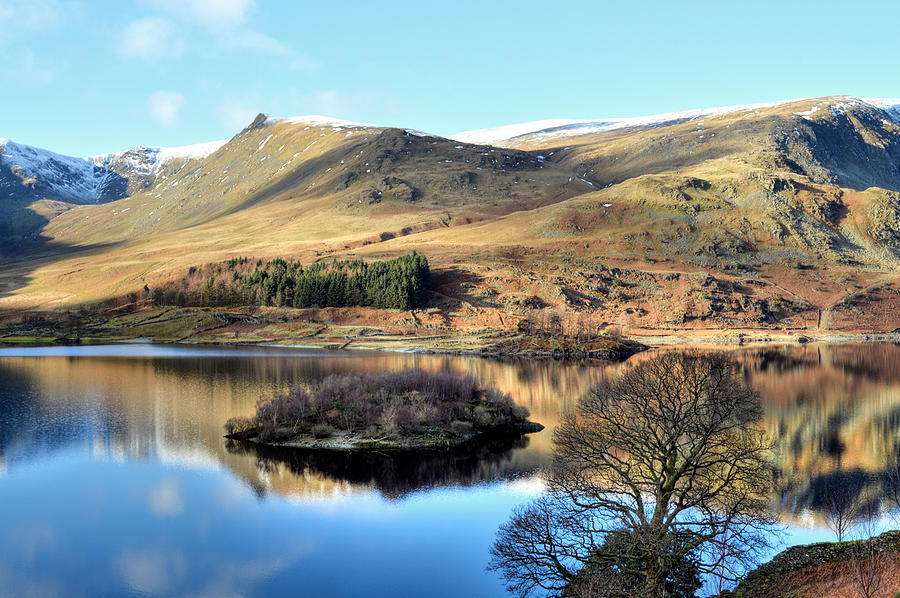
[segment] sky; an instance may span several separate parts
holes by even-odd
[[[0,136],[70,155],[94,155],[141,145],[176,146],[232,137],[260,112],[283,116],[314,114],[447,135],[461,131],[550,118],[588,119],[637,116],[699,108],[841,94],[869,97],[900,97],[900,34],[900,2],[805,1],[691,2],[656,1],[604,2],[413,1],[135,0],[0,0]]]

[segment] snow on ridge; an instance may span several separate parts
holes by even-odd
[[[419,137],[439,137],[436,135],[432,134],[418,130],[414,129],[404,129],[404,132],[408,135]]]
[[[460,132],[446,137],[455,141],[477,144],[492,144],[532,135],[549,138],[556,137],[568,137],[627,128],[657,127],[738,112],[748,112],[793,103],[813,100],[816,98],[798,98],[771,102],[737,105],[680,111],[639,117],[592,119],[587,120],[555,118]],[[387,127],[368,123],[355,122],[319,115],[310,115],[285,118],[267,115],[266,126],[283,121],[290,124],[329,127],[339,130],[343,128],[382,129]],[[846,96],[836,96],[844,100],[835,105],[840,109],[861,103],[883,110],[900,123],[900,99],[876,98],[858,98]],[[418,136],[433,136],[425,132],[406,128],[407,133]],[[797,115],[812,115],[815,109]],[[821,98],[826,101],[833,98]]]
[[[275,124],[277,122],[285,122],[291,124],[299,124],[315,126],[329,126],[333,128],[384,128],[374,124],[355,122],[319,115],[310,115],[290,117],[279,117],[270,115],[266,115],[265,125]]]
[[[538,132],[576,124],[585,124],[591,122],[602,122],[600,121],[581,121],[573,119],[547,119],[536,121],[461,132],[450,136],[449,139],[462,142],[480,144],[495,141],[511,139],[517,137]]]
[[[900,123],[900,98],[859,98],[860,101],[871,106],[881,110],[888,114],[891,119],[895,122]]]
[[[267,117],[263,124],[267,126],[280,122],[284,122],[295,125],[303,125],[311,127],[329,127],[336,131],[348,129],[348,135],[352,134],[352,130],[367,129],[387,129],[392,127],[390,126],[350,121],[326,116],[316,115],[310,115],[290,117],[278,117],[270,115],[266,115]],[[415,129],[405,127],[404,132],[410,135],[418,137],[439,137],[438,135]]]
[[[690,110],[639,117],[595,119],[589,120],[553,119],[459,133],[448,137],[453,140],[480,143],[494,143],[531,135],[543,137],[567,137],[595,132],[637,127],[649,127],[680,123],[735,112],[750,111],[778,106],[800,100],[786,100],[782,101]]]
[[[843,96],[839,96],[835,98],[824,98],[809,110],[800,112],[795,112],[794,114],[811,120],[810,116],[818,111],[824,106],[830,109],[832,115],[837,116],[844,115],[847,109],[859,106],[863,106],[872,109],[883,111],[894,121],[900,123],[900,98],[875,98]]]
[[[173,147],[147,146],[140,146],[123,151],[92,156],[88,158],[98,165],[107,164],[114,159],[120,159],[130,155],[143,154],[151,161],[154,168],[169,161],[179,159],[204,159],[226,144],[230,140],[226,139],[209,142]]]
[[[174,159],[202,159],[207,157],[219,149],[229,141],[229,139],[220,140],[176,147],[158,147],[157,159],[160,164]]]
[[[900,98],[857,98],[862,102],[877,108],[886,109],[895,109],[900,107]]]

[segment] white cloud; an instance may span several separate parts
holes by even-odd
[[[181,553],[159,549],[132,552],[128,551],[119,556],[117,564],[121,575],[130,588],[141,594],[169,594],[173,588],[181,584],[187,570],[187,563]]]
[[[38,30],[45,34],[49,31],[56,28],[61,21],[60,14],[64,9],[57,0],[0,0],[0,47],[7,45],[20,38],[27,39],[30,34]]]
[[[227,98],[219,104],[218,113],[220,122],[230,131],[237,131],[242,129],[251,123],[253,119],[259,112],[259,107],[252,105],[246,101],[233,98]]]
[[[287,55],[292,54],[293,50],[281,42],[267,35],[250,30],[244,30],[228,38],[229,43],[236,47],[242,48],[280,55]]]
[[[347,92],[335,90],[319,90],[304,95],[301,99],[302,106],[309,106],[308,112],[352,120],[366,120],[366,115],[378,110],[393,112],[398,109],[398,101],[392,95],[378,91],[369,91]]]
[[[185,102],[184,96],[180,93],[172,91],[157,91],[150,95],[147,101],[147,108],[150,114],[156,121],[165,126],[171,126],[177,123],[180,111]]]
[[[156,14],[130,23],[123,36],[120,52],[124,56],[141,58],[150,62],[158,60],[162,57],[180,55],[188,44],[185,32],[198,33],[208,37],[213,44],[207,44],[214,54],[235,51],[247,51],[279,57],[287,69],[300,72],[309,72],[319,69],[319,63],[298,52],[290,46],[269,35],[254,29],[247,24],[248,17],[255,4],[255,0],[144,0],[143,4]],[[176,37],[176,30],[182,34]]]
[[[323,66],[321,62],[305,55],[294,52],[286,61],[285,66],[293,71],[310,73],[319,70]]]
[[[232,33],[222,40],[228,47],[241,50],[249,50],[277,56],[284,60],[284,66],[294,71],[303,72],[312,72],[318,70],[321,66],[319,62],[308,57],[270,36],[248,29],[244,29]]]
[[[158,517],[170,517],[180,514],[184,509],[184,505],[180,495],[178,486],[174,480],[169,479],[162,481],[154,486],[148,498],[148,504],[151,512]]]
[[[25,29],[49,28],[56,25],[59,20],[60,7],[58,2],[51,0],[2,0],[0,4],[0,23],[9,23]]]
[[[161,18],[148,17],[136,20],[129,23],[122,32],[117,50],[124,57],[137,59],[149,62],[155,62],[168,58],[180,55],[184,48],[184,43],[177,35],[171,23]]]
[[[42,63],[37,60],[34,53],[30,50],[25,50],[17,60],[9,57],[7,75],[11,78],[25,85],[32,86],[41,86],[49,84],[53,81],[55,74],[53,68]]]
[[[254,4],[254,0],[149,0],[148,4],[162,11],[167,12],[176,17],[195,21],[205,26],[214,28],[235,26],[244,22],[248,12]]]

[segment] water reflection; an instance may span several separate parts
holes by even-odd
[[[219,577],[260,593],[276,594],[286,579],[301,580],[320,595],[416,595],[416,589],[452,569],[455,581],[442,589],[445,595],[502,595],[502,586],[483,572],[490,537],[512,507],[540,490],[539,471],[548,461],[552,431],[559,418],[592,383],[628,364],[587,365],[529,361],[498,362],[466,357],[356,352],[330,353],[261,348],[250,349],[131,346],[106,348],[86,347],[16,350],[0,349],[0,498],[6,513],[0,516],[0,582],[9,582],[13,596],[41,591],[53,595],[91,595],[58,583],[75,579],[95,594],[200,594],[209,589],[191,580]],[[473,453],[423,456],[261,451],[224,442],[222,425],[229,417],[252,414],[257,400],[294,384],[348,371],[397,370],[410,367],[471,373],[511,394],[546,430],[518,442]],[[734,354],[748,383],[760,391],[766,411],[765,424],[778,442],[779,493],[774,500],[786,521],[821,527],[828,489],[840,485],[877,497],[900,444],[900,346],[875,344],[746,349]],[[397,580],[383,558],[398,558],[439,536],[443,552],[417,556],[422,577]],[[356,587],[342,577],[333,555],[361,543],[348,558],[363,563],[372,584]],[[43,564],[58,573],[46,581],[37,573]],[[115,549],[102,543],[93,537],[116,536]],[[286,553],[270,548],[272,542],[284,544]],[[108,576],[130,589],[109,585]]]
[[[256,457],[258,471],[292,482],[299,482],[287,492],[292,495],[316,495],[324,491],[333,494],[339,488],[344,491],[349,487],[376,490],[383,496],[394,499],[425,489],[446,486],[470,486],[492,481],[512,479],[525,474],[512,458],[513,452],[527,447],[530,438],[524,437],[497,439],[471,444],[446,452],[411,452],[315,451],[261,446],[239,441],[226,441],[226,449],[232,454],[248,454]],[[265,490],[257,476],[246,480],[261,495]]]
[[[89,357],[76,356],[81,348],[50,348],[55,355],[33,356],[23,349],[11,355],[0,352],[0,462],[6,470],[74,446],[98,456],[225,466],[260,492],[306,495],[322,487],[321,479],[395,495],[437,485],[464,485],[530,474],[548,463],[552,431],[561,413],[571,408],[583,390],[624,364],[589,365],[531,361],[498,362],[474,358],[390,353],[294,353],[280,349],[199,349],[129,345],[127,357],[112,357],[113,349],[88,348],[97,354]],[[338,467],[334,460],[227,449],[222,436],[222,423],[232,416],[252,414],[257,400],[297,383],[347,371],[404,369],[409,367],[470,372],[504,390],[532,411],[532,418],[548,428],[517,446],[474,459],[418,466],[408,463],[394,470],[408,470],[408,478],[390,477],[388,463],[363,465],[360,460]],[[838,482],[861,490],[878,488],[900,445],[900,347],[890,344],[870,344],[749,349],[734,353],[748,383],[760,391],[766,411],[766,425],[778,442],[780,491],[776,501],[788,517],[822,510],[827,489]],[[373,468],[373,475],[364,475],[365,466]],[[380,466],[384,479],[374,473]]]
[[[778,506],[789,516],[811,515],[820,522],[830,489],[840,486],[852,488],[860,495],[881,496],[888,470],[895,466],[900,438],[900,348],[891,344],[825,346],[777,351],[744,352],[740,356],[748,383],[760,391],[765,405],[767,427],[778,442],[780,487]]]
[[[195,464],[213,468],[224,465],[258,491],[305,497],[323,488],[322,477],[330,475],[331,484],[400,494],[436,484],[463,485],[527,475],[546,464],[551,439],[548,431],[529,436],[527,440],[482,459],[456,459],[454,468],[433,461],[430,465],[410,469],[411,478],[365,484],[356,477],[334,479],[334,468],[312,468],[318,475],[292,473],[289,467],[273,476],[274,458],[227,450],[223,437],[222,423],[232,416],[252,414],[257,400],[297,383],[347,371],[396,370],[410,367],[471,372],[510,393],[516,401],[530,408],[534,419],[552,428],[561,410],[573,404],[582,390],[603,374],[600,368],[574,364],[522,362],[499,363],[473,358],[387,353],[294,353],[273,349],[243,350],[182,348],[176,353],[158,354],[159,347],[149,347],[146,357],[133,345],[128,357],[113,357],[107,349],[89,357],[72,356],[81,348],[50,348],[54,355],[34,356],[21,349],[9,356],[0,351],[0,456],[10,469],[76,447],[94,456]]]

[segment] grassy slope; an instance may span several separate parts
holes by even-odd
[[[864,595],[861,589],[860,578],[871,583],[873,579],[878,579],[877,592],[873,596],[888,598],[896,597],[900,583],[900,531],[890,531],[869,540],[873,545],[867,550],[861,549],[858,541],[839,543],[823,543],[791,547],[750,573],[735,590],[727,595],[736,598],[816,598],[822,596],[849,596]],[[866,555],[868,564],[859,569],[854,569],[853,560],[863,558],[859,555]]]
[[[559,140],[521,138],[509,143],[531,154],[411,135],[396,129],[350,129],[287,123],[249,127],[209,158],[166,170],[146,192],[102,206],[78,206],[53,217],[42,233],[51,239],[43,257],[9,265],[0,274],[1,309],[59,306],[121,294],[181,273],[190,266],[240,255],[267,258],[288,254],[307,261],[334,255],[391,256],[415,249],[426,254],[441,276],[446,325],[507,327],[528,311],[519,306],[534,295],[546,305],[591,312],[598,322],[640,329],[803,327],[892,330],[897,248],[893,225],[899,223],[896,175],[887,165],[896,153],[900,133],[860,108],[833,113],[819,99],[654,128],[628,129]],[[811,120],[795,115],[822,104]]]

